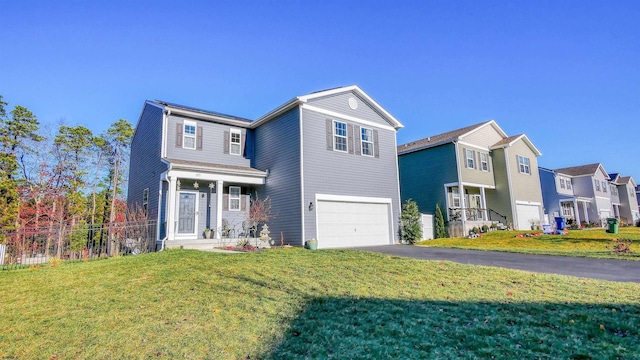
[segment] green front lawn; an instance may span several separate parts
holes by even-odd
[[[226,254],[179,250],[37,269],[0,272],[0,358],[43,359],[188,358],[238,359],[361,358],[379,359],[394,358],[637,358],[640,354],[640,284],[610,282],[433,261],[423,261],[350,250],[307,251],[295,248],[243,254]]]
[[[517,238],[518,234],[542,233],[539,231],[496,231],[487,233],[478,238],[473,239],[459,238],[452,238],[422,241],[417,245],[436,247],[455,248],[479,250],[512,252],[534,254],[560,255],[565,256],[635,260],[640,260],[640,227],[622,227],[619,234],[609,234],[603,229],[579,230],[568,230],[569,234],[565,235],[544,235],[532,237]],[[609,250],[606,246],[612,246],[611,241],[618,238],[625,238],[634,241],[630,249],[635,253],[624,255],[618,255]]]

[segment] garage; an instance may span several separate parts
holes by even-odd
[[[351,247],[375,245],[387,245],[392,243],[391,210],[391,199],[360,198],[356,201],[343,197],[332,197],[328,199],[317,199],[317,230],[318,248],[328,248]]]
[[[532,222],[536,222],[540,225],[540,205],[536,204],[527,204],[517,203],[516,208],[518,221],[517,222],[517,230],[531,230]]]

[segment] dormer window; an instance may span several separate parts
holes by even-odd
[[[561,189],[565,189],[566,188],[565,183],[565,179],[561,178],[560,181],[560,187]]]
[[[521,156],[518,155],[518,158],[519,172],[523,174],[531,175],[530,166],[530,162],[529,158]]]

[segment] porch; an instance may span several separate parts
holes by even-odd
[[[482,229],[484,225],[489,228],[493,225],[499,229],[506,229],[507,217],[491,209],[487,205],[486,191],[491,191],[495,189],[493,186],[485,185],[477,185],[453,183],[445,185],[445,189],[447,202],[447,218],[449,225],[449,236],[458,237],[468,236],[470,231],[475,228]]]
[[[253,235],[246,223],[246,218],[250,205],[250,195],[257,187],[265,182],[266,172],[250,168],[203,164],[195,165],[191,162],[173,162],[169,171],[162,176],[163,181],[162,186],[160,219],[164,227],[160,229],[159,249],[180,247],[187,248],[210,248],[231,244]]]

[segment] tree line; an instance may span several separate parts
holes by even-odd
[[[59,230],[92,229],[111,225],[126,218],[126,205],[123,199],[128,162],[130,143],[134,130],[132,125],[124,119],[117,120],[103,133],[95,134],[85,126],[58,125],[57,129],[42,129],[36,116],[28,108],[18,105],[9,111],[9,104],[0,94],[0,243],[8,242],[7,233],[18,230],[38,231],[43,228],[55,228]],[[84,247],[93,240],[89,234],[86,239],[78,242],[77,246]]]

